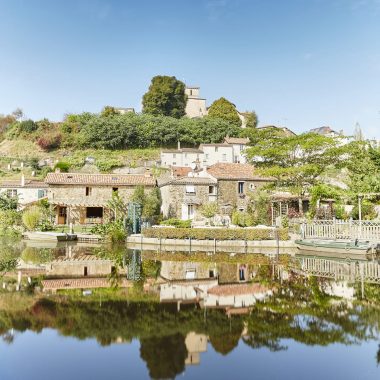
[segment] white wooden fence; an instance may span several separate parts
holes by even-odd
[[[339,220],[314,220],[316,221],[300,223],[300,233],[302,238],[309,239],[335,239],[354,240],[356,239],[380,242],[380,222],[370,221],[355,221],[351,220],[347,221]]]

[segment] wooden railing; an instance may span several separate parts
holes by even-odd
[[[337,240],[341,239],[346,240],[353,240],[357,239],[361,240],[376,241],[380,242],[380,222],[370,221],[355,221],[351,220],[347,221],[337,220],[317,220],[310,222],[306,222],[300,223],[300,228],[299,228],[301,237],[307,239],[333,239]]]
[[[364,261],[360,262],[350,261],[336,261],[327,259],[315,258],[304,258],[298,258],[300,264],[301,270],[305,273],[319,277],[324,277],[334,279],[338,281],[343,280],[354,282],[360,280],[370,283],[375,283],[380,284],[380,264],[373,261]]]

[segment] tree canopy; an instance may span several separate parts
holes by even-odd
[[[235,105],[223,97],[222,97],[215,101],[214,101],[208,110],[208,116],[211,118],[215,118],[224,120],[236,126],[240,127],[242,123],[240,119],[237,111]]]
[[[148,92],[144,94],[142,102],[143,106],[143,113],[156,115],[170,116],[176,118],[184,117],[187,98],[185,91],[185,84],[177,79],[173,76],[153,76]]]
[[[320,177],[329,166],[333,164],[337,164],[347,158],[345,155],[346,149],[340,145],[338,140],[333,138],[323,136],[313,133],[307,133],[299,135],[290,136],[286,136],[274,127],[269,129],[258,129],[250,135],[252,147],[247,150],[247,156],[254,165],[259,168],[261,173],[275,178],[279,186],[286,187],[300,194],[320,181]]]

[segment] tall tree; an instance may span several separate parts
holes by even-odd
[[[338,140],[313,133],[307,133],[299,135],[289,136],[285,136],[274,128],[272,129],[257,130],[250,138],[253,146],[247,150],[247,156],[260,170],[262,174],[276,178],[279,186],[285,187],[301,195],[309,188],[319,182],[320,177],[329,166],[338,163],[347,159],[347,148],[340,146]]]
[[[144,94],[142,102],[143,104],[143,112],[148,114],[169,116],[177,118],[182,118],[185,114],[185,110],[187,98],[185,91],[185,84],[174,77],[166,76],[154,76],[152,79],[148,92]]]
[[[211,118],[216,118],[225,120],[235,125],[240,127],[242,123],[239,117],[238,112],[234,104],[229,101],[223,97],[222,97],[215,101],[214,101],[208,110],[208,116]]]

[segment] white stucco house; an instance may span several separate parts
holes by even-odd
[[[178,143],[178,149],[172,149],[162,150],[160,156],[161,166],[166,168],[173,167],[189,167],[203,169],[218,163],[246,163],[245,150],[249,142],[249,138],[233,138],[227,136],[223,143],[213,144],[200,144],[199,148],[181,148],[180,143]]]
[[[25,179],[23,174],[20,180],[12,180],[2,181],[0,184],[0,193],[5,194],[10,197],[18,197],[19,209],[23,209],[28,205],[38,201],[46,197],[47,193],[48,186],[45,182],[32,179]]]

